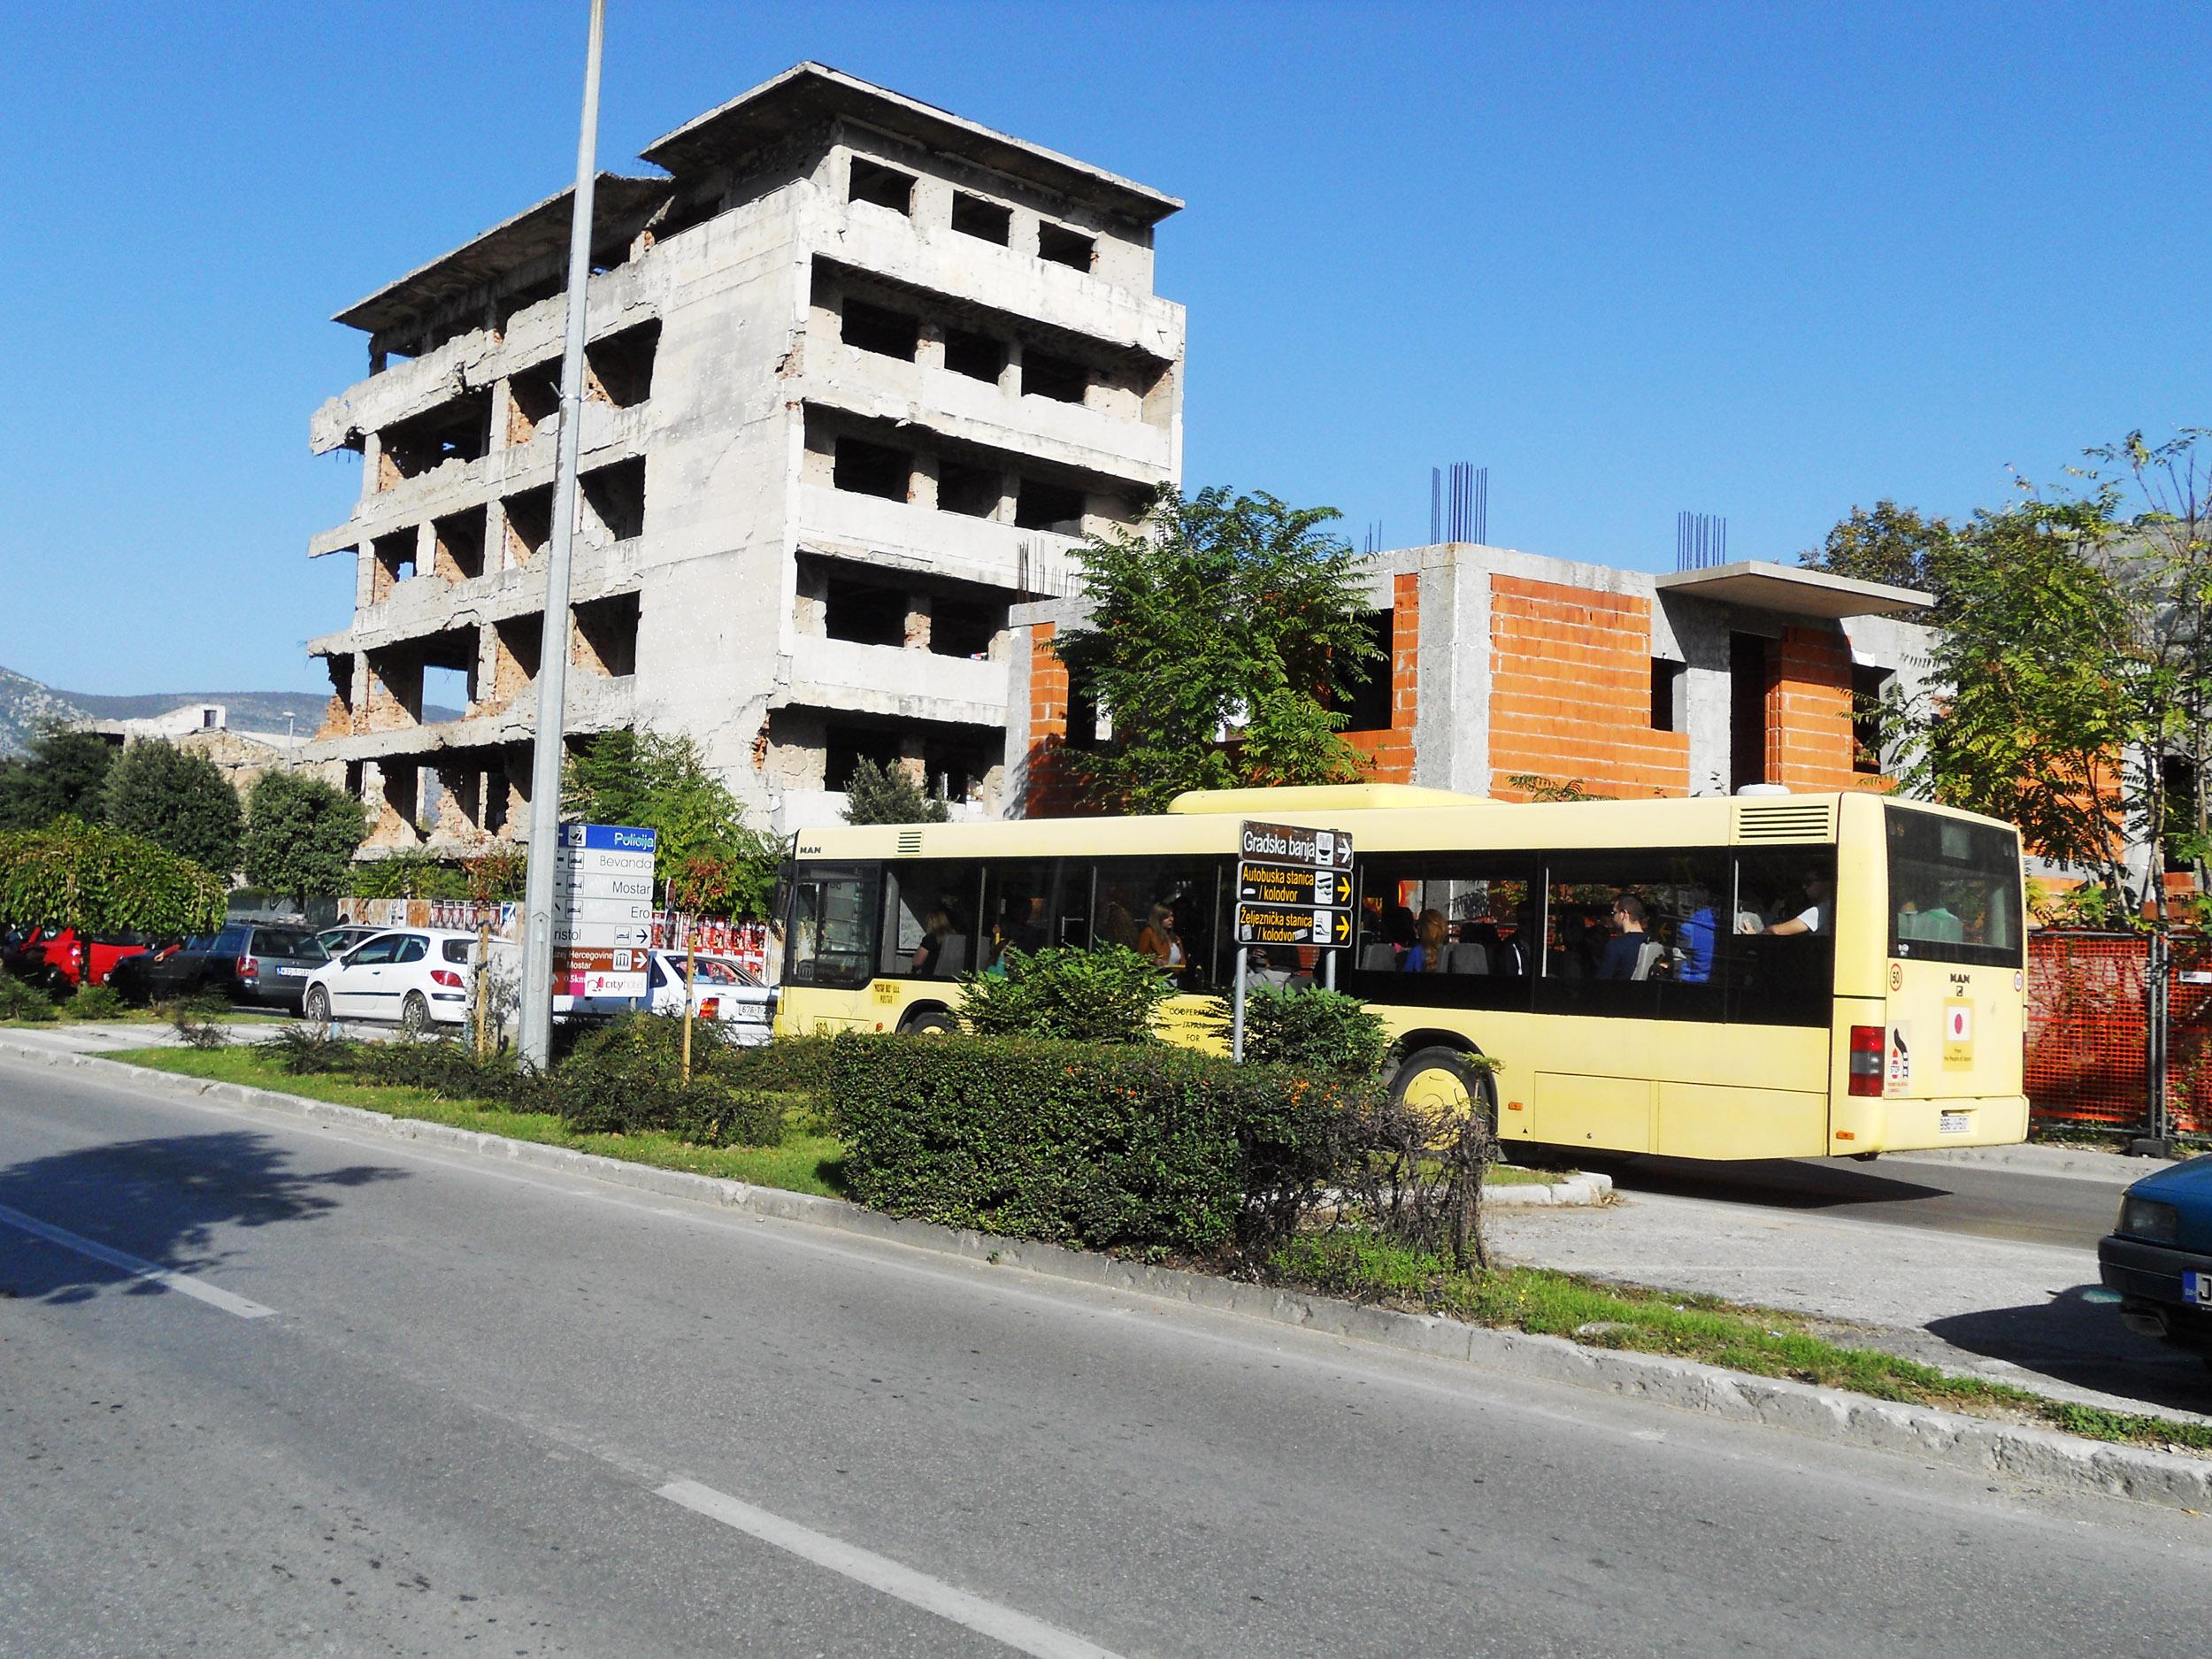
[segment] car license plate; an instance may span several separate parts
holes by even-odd
[[[2212,1273],[2187,1271],[2182,1274],[2182,1287],[2185,1299],[2200,1306],[2212,1307]]]
[[[1971,1125],[1970,1114],[1962,1112],[1942,1112],[1939,1117],[1939,1134],[1962,1134],[1970,1132]]]
[[[280,967],[278,971],[280,976],[288,977],[304,977],[309,971],[303,967]]]

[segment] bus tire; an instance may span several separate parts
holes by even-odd
[[[1463,1051],[1434,1044],[1416,1050],[1405,1057],[1393,1076],[1389,1092],[1393,1103],[1479,1112],[1495,1133],[1497,1112],[1495,1087],[1487,1070],[1473,1064]]]
[[[936,1037],[957,1033],[958,1022],[949,1010],[940,1008],[924,1010],[910,1015],[899,1026],[900,1034],[927,1037]]]

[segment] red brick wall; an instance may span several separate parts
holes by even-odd
[[[1345,733],[1346,741],[1368,757],[1373,782],[1410,784],[1414,779],[1413,731],[1417,708],[1417,674],[1419,626],[1419,586],[1417,573],[1402,573],[1394,576],[1392,588],[1391,712],[1389,727]]]
[[[1492,654],[1489,739],[1492,794],[1501,799],[1526,798],[1506,780],[1516,773],[1578,781],[1593,795],[1614,796],[1686,794],[1689,788],[1687,734],[1653,731],[1650,725],[1650,610],[1645,598],[1498,575],[1492,576]]]
[[[1774,672],[1765,698],[1766,775],[1769,780],[1801,792],[1884,788],[1890,780],[1854,769],[1852,661],[1848,641],[1839,626],[1788,626],[1773,654]]]
[[[1077,810],[1073,784],[1063,758],[1068,731],[1070,691],[1068,670],[1051,646],[1056,626],[1044,622],[1031,628],[1029,744],[1025,770],[1025,815],[1033,818],[1067,816]]]

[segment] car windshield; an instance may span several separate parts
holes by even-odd
[[[257,953],[273,956],[322,961],[327,959],[327,951],[313,935],[300,930],[275,928],[257,929],[255,946]]]

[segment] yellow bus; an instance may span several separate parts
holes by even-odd
[[[1235,970],[1232,911],[1240,822],[1248,818],[1348,832],[1356,849],[1354,941],[1321,975],[1372,1005],[1403,1047],[1393,1088],[1420,1099],[1471,1102],[1495,1116],[1504,1142],[1721,1160],[2007,1144],[2024,1140],[2024,887],[2017,833],[2010,825],[1933,805],[1850,793],[1517,804],[1399,785],[1189,793],[1160,816],[819,829],[800,833],[789,876],[779,1032],[949,1030],[957,1023],[958,979],[1011,948],[1125,942],[1168,960],[1179,985],[1163,1025],[1170,1038],[1203,1044]],[[1250,956],[1262,978],[1304,982],[1317,952]]]

